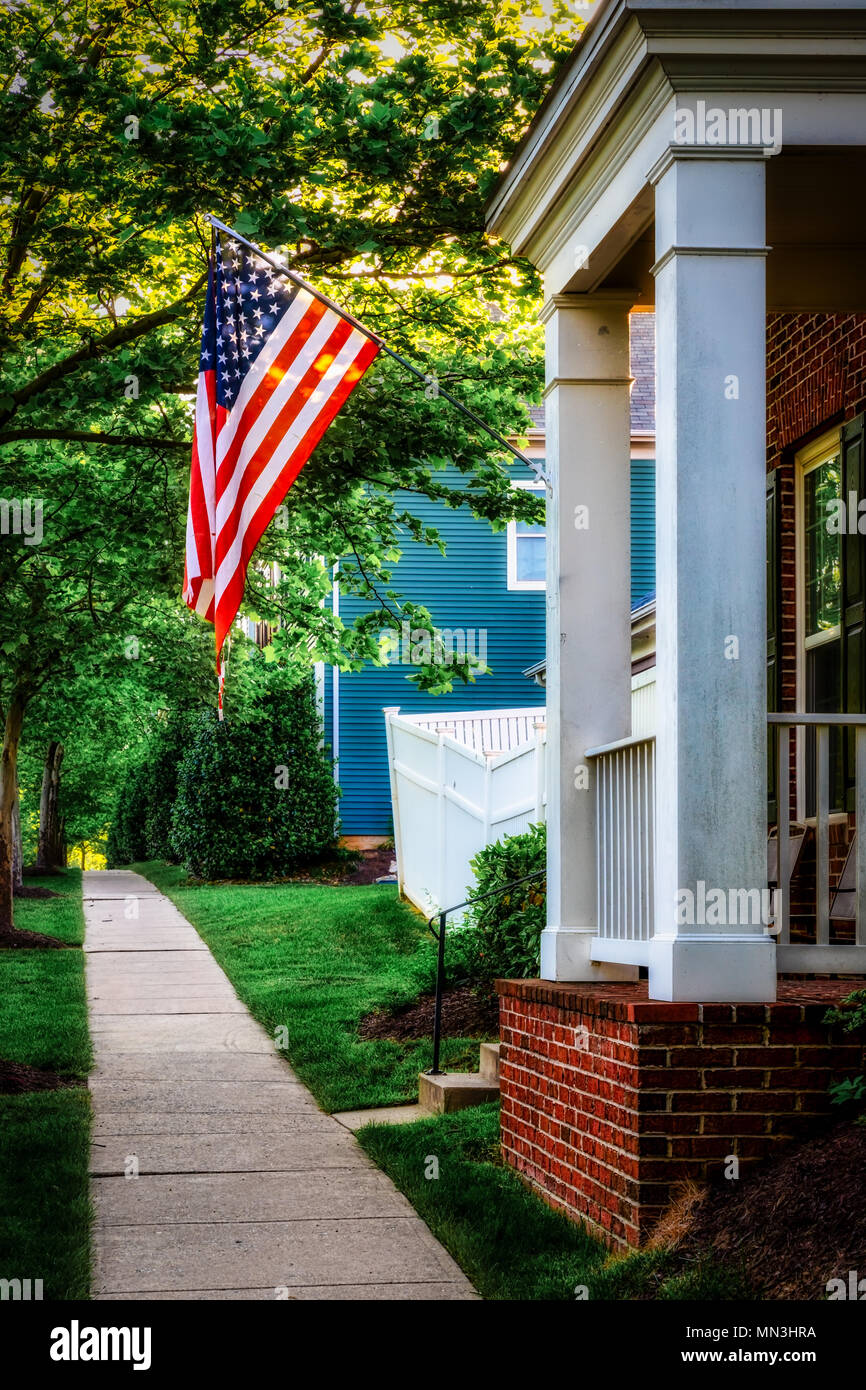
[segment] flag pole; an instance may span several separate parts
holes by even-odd
[[[388,346],[380,336],[366,327],[322,292],[315,288],[296,272],[282,265],[234,229],[207,213],[205,219],[213,229],[221,230],[247,247],[277,271],[339,315],[365,336],[376,343],[380,349],[426,385],[430,385],[431,373],[425,373],[400,354]],[[437,383],[436,395],[445,399],[531,470],[546,485],[548,480],[544,469],[536,460],[532,460],[461,401]]]

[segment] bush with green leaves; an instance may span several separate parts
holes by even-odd
[[[147,850],[145,829],[148,805],[148,779],[146,763],[133,765],[122,782],[107,838],[106,857],[108,867],[112,868],[138,861],[147,857]]]
[[[495,978],[530,978],[538,976],[541,932],[545,924],[546,882],[546,826],[537,824],[526,832],[485,847],[471,861],[476,883],[466,893],[472,904],[460,923],[446,927],[446,979],[448,987],[469,983],[487,989]],[[419,989],[433,989],[436,976],[436,947],[432,940],[423,945],[416,960],[415,975]],[[534,874],[542,874],[533,881],[508,889],[508,885]],[[494,896],[475,902],[490,893]]]
[[[219,721],[211,710],[197,718],[178,771],[177,793],[172,813],[171,844],[175,856],[197,877],[206,879],[271,877],[284,875],[299,865],[315,860],[333,846],[337,831],[337,790],[327,752],[320,747],[321,731],[312,685],[306,682],[292,690],[265,697],[247,721]]]
[[[824,1022],[833,1025],[841,1025],[844,1031],[850,1033],[858,1033],[866,1028],[866,990],[858,990],[845,998],[838,1007],[831,1009],[825,1014]],[[831,1084],[830,1093],[833,1104],[862,1103],[866,1102],[866,1075],[861,1074],[850,1078],[845,1078]]]
[[[505,886],[546,869],[546,826],[536,824],[526,832],[487,846],[471,860],[476,882],[469,894],[470,901],[495,894],[469,907],[464,922],[464,929],[473,931],[477,950],[476,979],[491,980],[498,977],[529,978],[537,976],[540,964],[540,937],[545,923],[546,879],[541,877],[508,890]]]
[[[195,717],[185,713],[175,713],[161,728],[149,746],[143,770],[144,789],[143,793],[145,858],[172,862],[175,857],[171,839],[172,812],[176,797],[179,767],[190,738]]]

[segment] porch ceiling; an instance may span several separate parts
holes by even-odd
[[[635,286],[643,307],[653,304],[653,196],[647,174],[674,137],[675,110],[704,101],[706,106],[776,108],[782,110],[781,152],[767,158],[768,309],[866,311],[866,240],[862,207],[866,190],[866,0],[841,4],[828,0],[738,0],[737,5],[710,0],[599,0],[596,12],[500,180],[488,206],[488,225],[544,272],[546,294]]]
[[[767,311],[808,312],[866,312],[866,149],[786,149],[768,160],[767,175],[767,289]],[[635,287],[640,294],[639,307],[653,307],[655,284],[651,271],[655,256],[651,190],[645,189],[632,207],[632,217],[643,208],[643,228],[608,272],[600,277],[584,271],[573,275],[565,288],[570,291]],[[616,226],[608,237],[608,246],[615,251],[618,239],[627,240]],[[595,259],[598,266],[605,247],[601,246]]]

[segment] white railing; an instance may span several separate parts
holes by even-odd
[[[648,942],[653,933],[654,908],[655,804],[655,738],[651,735],[634,737],[587,751],[587,756],[594,764],[596,831],[597,933],[592,946],[592,958],[605,961],[647,965]]]
[[[777,738],[777,849],[775,857],[780,903],[777,962],[780,973],[866,973],[866,817],[866,715],[781,713],[768,715],[771,738],[774,728]],[[814,834],[815,860],[815,885],[813,941],[791,940],[791,885],[795,862],[791,824],[791,765],[803,770],[806,763],[805,739],[796,730],[815,730],[814,789],[814,816],[801,816],[802,830]],[[853,812],[858,833],[845,870],[848,892],[830,871],[830,730],[843,730],[854,743],[854,765]],[[832,921],[853,921],[852,941],[843,941],[832,927]],[[803,806],[804,788],[798,786],[795,802]],[[796,763],[792,758],[792,734],[796,741]],[[850,898],[850,910],[840,902],[841,897]],[[839,815],[847,823],[846,812]],[[846,760],[843,746],[843,768]]]
[[[535,722],[545,717],[544,708],[536,706],[522,709],[478,711],[455,714],[402,716],[420,727],[436,732],[446,732],[457,741],[479,752],[490,753],[506,752],[524,745],[533,739]]]
[[[486,845],[523,831],[546,818],[544,710],[498,712],[492,722],[489,712],[458,714],[447,717],[403,716],[393,708],[385,710],[396,858],[400,891],[427,916],[465,899],[474,876],[469,861]],[[533,724],[525,741],[503,752],[495,748],[512,716],[522,721],[529,712]]]
[[[768,873],[775,892],[776,914],[772,927],[777,944],[777,966],[780,973],[855,974],[866,972],[866,715],[772,714],[767,719],[777,738],[777,823],[768,844]],[[638,736],[586,751],[594,769],[596,829],[597,931],[592,947],[593,960],[647,965],[649,944],[654,928],[655,780],[655,738]],[[843,874],[830,872],[831,856],[830,737],[831,729],[843,729],[854,742],[855,781],[851,809],[861,833],[848,840],[848,856]],[[795,752],[790,739],[809,727],[815,731],[814,815],[801,814],[796,833],[792,833],[792,767],[806,768],[806,746],[802,734]],[[801,887],[798,938],[791,935],[791,887],[802,846],[808,837],[814,837],[815,885],[814,902],[804,902]],[[848,830],[847,812],[835,816]],[[795,799],[802,808],[804,791],[801,785]]]

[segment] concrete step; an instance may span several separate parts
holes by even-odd
[[[499,1085],[500,1053],[500,1043],[481,1043],[480,1048],[480,1076],[493,1084]]]
[[[497,1099],[499,1094],[499,1084],[476,1073],[456,1073],[419,1074],[419,1103],[424,1109],[433,1113],[448,1113]]]

